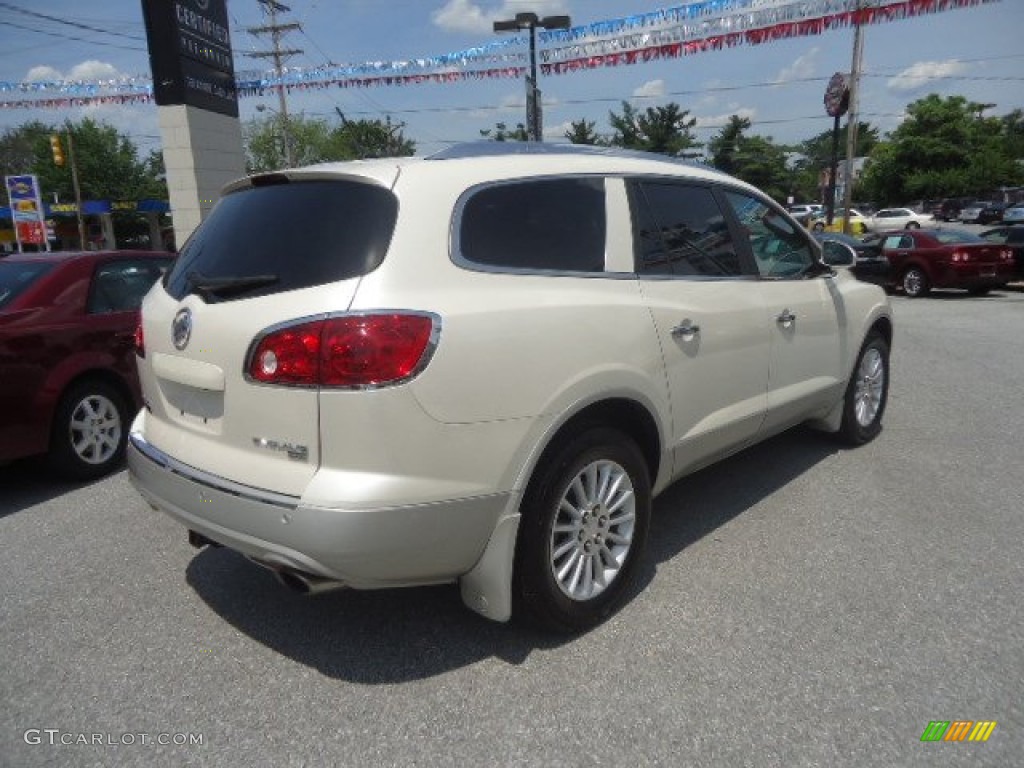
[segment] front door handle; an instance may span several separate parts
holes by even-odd
[[[792,325],[796,319],[796,315],[787,308],[783,310],[781,314],[778,315],[776,319],[777,323],[785,327]]]
[[[681,338],[684,340],[692,340],[700,331],[700,326],[694,323],[691,320],[687,319],[680,324],[671,329],[671,333],[674,338]]]

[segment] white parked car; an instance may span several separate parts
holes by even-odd
[[[868,227],[873,231],[882,231],[900,229],[917,229],[923,226],[930,226],[936,223],[933,215],[920,213],[908,208],[886,208],[879,210],[868,218]]]
[[[564,146],[492,143],[457,146],[428,158],[396,158],[322,165],[254,176],[232,184],[144,303],[137,355],[145,403],[130,432],[130,477],[147,501],[184,524],[194,545],[223,545],[244,554],[302,592],[459,582],[465,604],[493,620],[522,614],[550,627],[573,632],[598,623],[623,601],[643,555],[653,496],[683,476],[793,425],[808,422],[858,445],[878,435],[887,400],[892,319],[885,293],[848,272],[825,265],[810,235],[761,192],[726,175],[659,157]]]

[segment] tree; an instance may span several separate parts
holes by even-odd
[[[564,134],[565,138],[574,144],[587,145],[598,145],[602,144],[602,140],[595,131],[595,122],[585,120],[574,121],[570,124],[570,128]]]
[[[45,126],[43,131],[38,130],[42,124],[31,123],[18,129],[31,138],[33,153],[31,172],[38,176],[41,189],[48,199],[55,193],[64,201],[74,200],[71,160],[72,151],[77,169],[81,194],[83,200],[135,200],[147,198],[167,199],[166,185],[154,170],[158,167],[149,160],[139,160],[137,147],[127,136],[118,132],[114,127],[86,118],[79,123],[60,126]],[[54,165],[49,136],[59,135],[66,160],[63,166]],[[67,135],[70,131],[73,147],[69,147]]]
[[[864,189],[882,204],[897,203],[916,198],[926,198],[987,195],[1000,186],[1020,184],[1024,177],[1024,171],[1014,155],[1011,137],[1013,118],[1009,122],[993,117],[985,118],[983,113],[990,105],[971,102],[961,96],[943,97],[932,94],[907,106],[908,116],[873,153],[863,178]]]
[[[731,173],[737,177],[758,188],[781,203],[785,203],[791,191],[793,175],[787,166],[787,147],[774,143],[770,137],[745,137],[741,136],[737,142],[735,151],[732,157],[733,167]]]
[[[0,138],[0,176],[35,174],[38,159],[38,147],[44,144],[48,147],[49,137],[55,131],[53,127],[38,121],[33,121],[14,128],[7,128]]]
[[[415,151],[415,143],[405,138],[403,133],[404,123],[394,124],[388,116],[385,120],[349,120],[338,110],[340,124],[332,125],[327,120],[307,118],[301,115],[290,116],[288,122],[288,136],[293,164],[301,166],[324,162],[380,157],[413,155]],[[250,121],[243,131],[246,153],[247,170],[251,173],[275,170],[284,166],[283,122],[278,114],[268,118]]]
[[[670,103],[664,106],[647,108],[644,112],[639,112],[628,102],[622,101],[622,115],[611,112],[609,119],[614,132],[611,141],[611,145],[663,154],[675,157],[693,157],[692,150],[700,147],[692,132],[696,124],[696,118],[689,118],[689,110],[681,110],[678,104]]]
[[[732,115],[727,123],[718,134],[711,139],[708,144],[709,162],[716,168],[726,173],[735,173],[735,157],[739,144],[743,139],[743,132],[751,127],[751,122],[748,118]]]
[[[498,122],[493,130],[489,129],[480,130],[480,135],[485,139],[501,142],[508,141],[529,141],[529,135],[523,123],[518,123],[514,129],[508,129],[507,124],[503,122]]]

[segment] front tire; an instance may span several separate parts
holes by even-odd
[[[48,460],[55,470],[67,479],[81,481],[95,479],[108,473],[123,459],[127,441],[128,410],[120,391],[100,380],[87,380],[76,384],[65,392],[56,411],[51,436]]]
[[[881,335],[873,332],[865,342],[861,350],[844,397],[844,407],[840,435],[850,445],[861,445],[874,439],[880,433],[889,390],[889,345]]]
[[[904,274],[902,280],[902,286],[905,293],[908,298],[918,298],[927,295],[930,290],[930,285],[927,276],[921,268],[917,267],[910,267]]]
[[[634,441],[617,430],[596,426],[561,443],[542,460],[524,496],[513,580],[514,611],[545,628],[561,632],[579,632],[599,624],[621,604],[634,580],[645,547],[650,518],[651,498],[649,471],[645,459]]]

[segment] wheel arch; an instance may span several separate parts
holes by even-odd
[[[595,401],[580,408],[559,424],[546,440],[543,448],[531,464],[524,489],[536,474],[536,468],[546,460],[567,441],[589,428],[603,426],[616,429],[634,440],[641,451],[647,465],[652,486],[654,485],[662,466],[662,437],[655,418],[650,410],[638,401],[627,397],[618,396]]]

